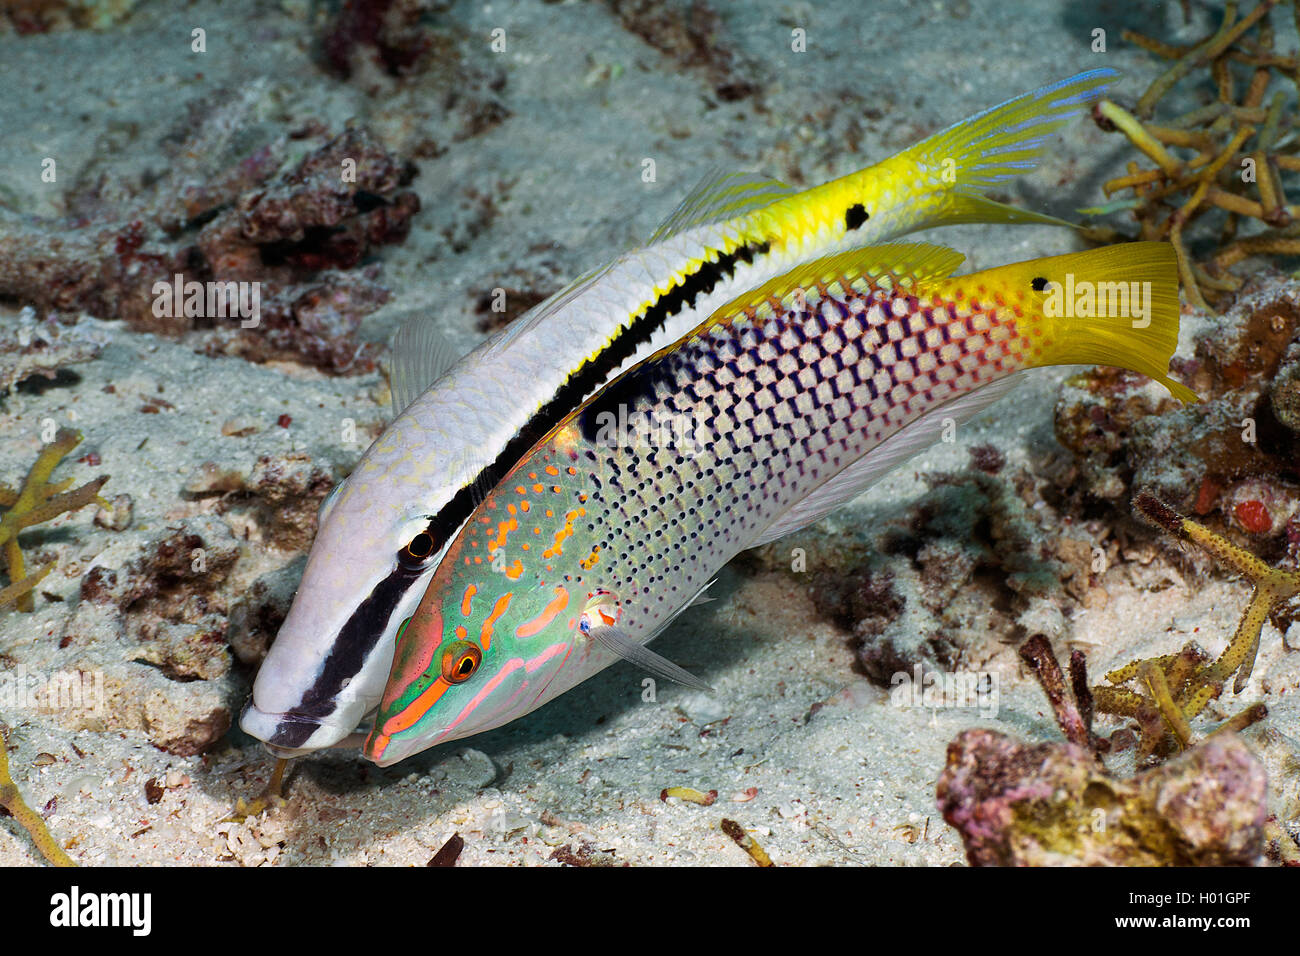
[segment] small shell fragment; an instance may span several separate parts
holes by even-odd
[[[133,500],[129,494],[119,494],[111,498],[108,507],[99,507],[94,517],[94,522],[97,526],[114,531],[123,531],[130,527],[133,519]]]
[[[669,798],[674,797],[684,801],[706,806],[710,806],[717,800],[718,790],[711,790],[706,793],[690,787],[671,787],[661,790],[660,800],[666,802]]]
[[[221,435],[229,437],[243,437],[258,433],[264,429],[264,423],[254,418],[239,416],[235,416],[225,421],[221,427]]]

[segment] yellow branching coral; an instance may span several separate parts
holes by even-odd
[[[1300,572],[1271,568],[1255,556],[1176,511],[1150,494],[1139,493],[1134,505],[1141,515],[1173,536],[1201,547],[1222,563],[1247,576],[1256,587],[1231,641],[1215,660],[1190,643],[1177,654],[1133,662],[1105,675],[1111,685],[1092,688],[1098,712],[1136,719],[1140,730],[1140,751],[1143,756],[1162,755],[1189,747],[1194,741],[1189,721],[1200,714],[1234,676],[1233,692],[1238,694],[1249,680],[1258,652],[1262,627],[1274,608],[1300,594]],[[1266,716],[1268,710],[1259,703],[1234,716],[1215,731],[1239,730]]]
[[[1138,238],[1169,240],[1176,250],[1182,283],[1190,303],[1201,306],[1241,287],[1242,280],[1227,270],[1239,261],[1255,255],[1300,256],[1300,205],[1289,203],[1282,175],[1300,170],[1300,143],[1286,132],[1294,127],[1297,117],[1283,112],[1288,93],[1269,89],[1278,76],[1289,89],[1300,74],[1300,57],[1275,51],[1273,30],[1268,15],[1278,0],[1264,0],[1238,20],[1236,3],[1228,2],[1220,29],[1199,44],[1174,46],[1126,29],[1124,39],[1174,63],[1149,86],[1131,112],[1111,101],[1099,102],[1095,115],[1101,126],[1122,132],[1155,167],[1146,169],[1130,161],[1126,174],[1104,183],[1106,196],[1129,190],[1132,196],[1080,211],[1097,215],[1129,209],[1141,228],[1137,238],[1106,228],[1091,229],[1092,237],[1103,241]],[[1218,91],[1218,101],[1186,114],[1152,122],[1153,112],[1168,92],[1194,70],[1208,68]],[[1183,233],[1194,220],[1215,209],[1224,217],[1216,252],[1204,263],[1194,261]],[[1264,227],[1238,237],[1239,226],[1254,219]],[[1245,76],[1234,76],[1234,69],[1250,71],[1239,93],[1236,87]],[[1175,150],[1188,150],[1193,154],[1183,159]]]
[[[56,866],[71,867],[77,865],[50,834],[41,816],[27,805],[10,776],[8,766],[7,744],[4,735],[0,732],[0,803],[29,834],[37,848],[48,861]]]
[[[19,490],[0,485],[0,508],[7,509],[0,518],[0,551],[3,555],[10,583],[0,591],[0,606],[16,602],[18,610],[31,611],[34,606],[30,593],[54,565],[48,565],[31,574],[27,573],[25,561],[18,542],[18,535],[22,530],[93,503],[109,506],[98,494],[109,476],[101,476],[69,492],[72,478],[52,483],[50,477],[57,466],[83,439],[78,431],[59,429],[53,441],[44,447]]]

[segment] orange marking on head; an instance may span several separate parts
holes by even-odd
[[[518,514],[517,513],[517,509],[515,505],[511,503],[507,505],[507,509],[509,514],[514,515]]]
[[[482,556],[474,556],[473,560],[475,565],[482,565]]]
[[[527,513],[530,509],[530,503],[526,500],[522,500],[519,505],[521,512]]]
[[[451,685],[439,676],[421,695],[411,702],[400,712],[388,718],[378,732],[390,737],[418,724],[420,720],[447,690]]]
[[[524,485],[518,485],[515,489],[516,493],[521,495],[525,494],[527,490]]]
[[[517,558],[510,567],[505,572],[506,576],[512,580],[516,580],[523,575],[524,568],[522,562]]]
[[[528,476],[530,480],[536,480],[538,476],[536,472],[528,472]]]
[[[466,587],[461,604],[461,611],[464,616],[468,617],[472,612],[472,599],[477,590],[476,584],[471,583]]]
[[[569,594],[566,588],[556,587],[554,597],[537,617],[519,626],[515,632],[517,637],[526,638],[533,636],[549,625],[563,610],[568,604]]]
[[[496,551],[505,545],[510,532],[517,529],[518,524],[516,519],[512,517],[506,521],[498,522],[497,533],[497,537],[489,542],[489,551]]]
[[[538,483],[533,485],[533,491],[540,494],[544,491],[544,487],[542,484]]]
[[[562,554],[562,543],[565,539],[573,534],[573,527],[575,519],[586,515],[585,509],[577,508],[566,513],[564,527],[555,533],[551,547],[542,553],[544,558],[551,558]]]
[[[506,611],[512,599],[512,592],[505,592],[495,603],[492,610],[482,626],[480,637],[480,642],[484,651],[489,648],[497,619]]]
[[[546,473],[551,476],[557,476],[559,473],[558,469],[553,465],[548,465],[545,469]]]
[[[566,469],[567,473],[571,476],[576,476],[578,470],[574,467],[571,466]]]
[[[464,641],[467,637],[467,628],[462,625],[456,627],[455,632],[457,639]]]

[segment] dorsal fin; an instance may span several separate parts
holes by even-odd
[[[517,318],[491,340],[487,348],[496,351],[512,341],[522,333],[535,328],[551,316],[584,293],[608,272],[613,262],[582,275],[575,279],[558,291]]]
[[[754,173],[714,170],[705,176],[650,236],[649,244],[660,242],[689,229],[708,224],[730,220],[799,192],[795,188],[774,179]]]
[[[716,311],[709,321],[725,320],[741,309],[756,306],[772,298],[784,301],[797,290],[847,279],[850,284],[860,279],[874,286],[907,289],[921,283],[949,277],[964,260],[964,255],[944,246],[920,243],[898,243],[851,250],[805,263],[739,296]]]
[[[390,387],[394,418],[399,414],[453,366],[460,357],[459,353],[436,328],[426,314],[418,314],[403,324],[394,337],[391,348]]]

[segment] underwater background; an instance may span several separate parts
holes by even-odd
[[[1300,851],[1300,658],[1286,644],[1300,554],[1300,353],[1295,256],[1297,27],[1291,7],[1208,3],[796,2],[583,2],[7,0],[0,4],[0,532],[7,571],[0,609],[0,730],[23,806],[0,822],[0,865],[36,865],[51,841],[78,864],[421,864],[625,864],[1294,863]],[[619,663],[518,722],[381,769],[345,749],[294,761],[282,801],[247,816],[235,808],[264,789],[275,761],[234,725],[297,586],[323,499],[389,421],[388,342],[401,323],[422,315],[463,352],[579,275],[642,243],[700,179],[714,169],[752,169],[802,188],[854,171],[1016,94],[1101,66],[1122,74],[1107,94],[1121,112],[1066,124],[1037,168],[992,197],[1088,226],[955,226],[920,235],[965,253],[963,272],[1135,238],[1174,239],[1184,262],[1184,323],[1173,371],[1205,400],[1185,410],[1150,380],[1109,369],[1039,369],[1012,394],[822,522],[739,557],[653,647],[714,685],[713,695],[661,682]],[[263,322],[158,314],[148,289],[184,272],[257,278]],[[1242,682],[1212,664],[1259,636]],[[1131,507],[1141,490],[1207,529],[1191,531],[1159,506]],[[363,180],[340,194],[337,168],[357,157]]]

